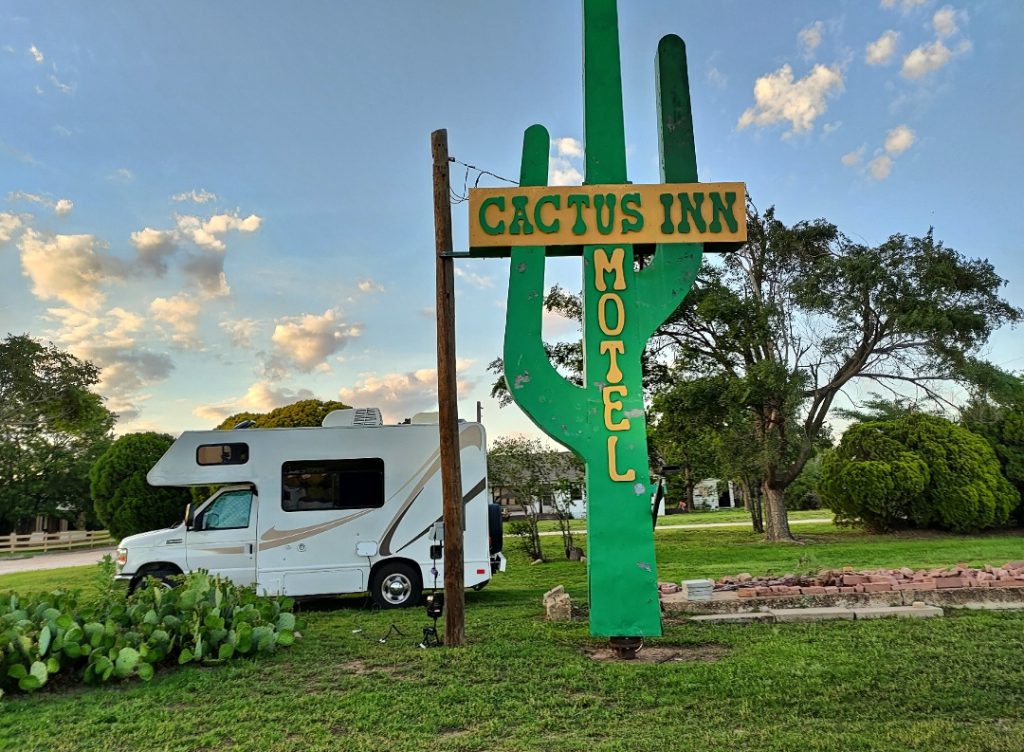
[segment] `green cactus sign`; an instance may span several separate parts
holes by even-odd
[[[653,487],[650,477],[640,355],[650,337],[686,296],[697,274],[706,242],[743,241],[746,233],[743,184],[698,184],[684,42],[677,36],[666,36],[659,44],[656,67],[663,186],[633,186],[627,181],[616,1],[584,0],[585,187],[547,189],[549,133],[538,124],[525,131],[519,189],[480,192],[470,208],[477,227],[472,238],[494,239],[493,246],[506,246],[511,257],[504,353],[505,376],[512,397],[544,432],[585,460],[588,507],[588,568],[591,635],[614,637],[659,636],[661,627],[651,509]],[[541,340],[545,255],[578,244],[583,263],[584,386],[566,381],[550,363]],[[654,255],[642,269],[637,264],[635,243],[653,243]]]

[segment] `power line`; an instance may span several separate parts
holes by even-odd
[[[503,177],[491,171],[479,168],[474,165],[468,164],[450,156],[448,161],[466,167],[464,175],[463,186],[461,193],[457,193],[449,186],[450,199],[454,205],[468,200],[468,195],[470,176],[471,171],[476,172],[476,177],[473,183],[473,188],[479,187],[480,180],[485,174],[496,179],[516,186],[520,185],[519,182]]]

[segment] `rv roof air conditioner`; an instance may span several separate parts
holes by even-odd
[[[331,411],[323,418],[322,427],[378,427],[384,425],[379,408],[349,408]]]

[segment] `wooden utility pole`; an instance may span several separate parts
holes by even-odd
[[[440,448],[444,519],[444,535],[443,554],[445,604],[445,645],[454,647],[463,645],[465,637],[464,618],[464,550],[463,546],[464,510],[461,482],[461,469],[457,395],[454,297],[454,262],[450,255],[453,249],[450,197],[449,162],[447,130],[441,129],[431,133],[436,260],[437,357]]]

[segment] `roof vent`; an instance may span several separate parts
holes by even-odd
[[[349,408],[332,411],[325,416],[322,422],[322,427],[376,427],[384,425],[379,408]]]

